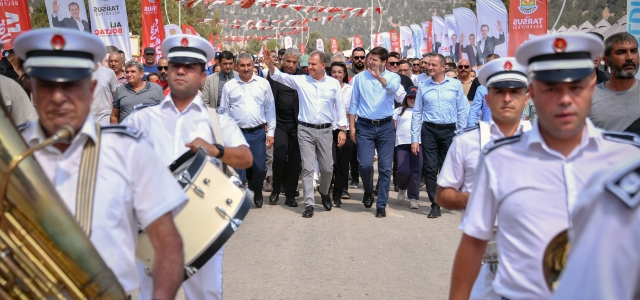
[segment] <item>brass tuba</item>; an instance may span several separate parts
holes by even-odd
[[[546,247],[543,258],[542,267],[545,280],[550,291],[554,291],[557,289],[562,271],[566,264],[568,255],[570,251],[570,244],[568,238],[568,233],[566,229],[555,236]]]
[[[114,274],[107,266],[71,214],[35,159],[29,156],[35,149],[28,150],[26,144],[11,120],[0,95],[0,175],[0,181],[6,181],[6,195],[0,186],[0,275],[0,299],[124,299],[126,295]]]

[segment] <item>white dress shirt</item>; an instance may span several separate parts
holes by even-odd
[[[496,218],[500,220],[497,233],[497,239],[499,258],[498,270],[493,285],[496,294],[509,299],[548,299],[552,297],[543,277],[542,258],[546,247],[553,237],[569,227],[570,215],[578,200],[578,192],[584,189],[592,174],[640,150],[634,146],[604,139],[602,130],[595,128],[588,119],[584,129],[580,145],[567,157],[547,146],[540,133],[537,121],[531,131],[522,134],[519,141],[501,146],[480,157],[473,189],[468,202],[466,214],[460,227],[466,235],[482,240],[487,240],[491,238]]]
[[[345,83],[343,87],[341,88],[343,103],[344,101],[344,107],[345,115],[348,110],[350,105],[350,104],[353,88],[350,84]],[[340,128],[336,122],[332,122],[333,128],[335,130]],[[336,110],[334,112],[334,116],[339,116],[340,111]],[[347,122],[346,128],[348,131],[349,127],[349,120],[348,117],[346,120]]]
[[[340,83],[336,79],[326,75],[318,81],[309,75],[293,75],[281,72],[276,68],[274,73],[270,75],[273,80],[281,83],[297,91],[299,96],[300,104],[298,120],[306,123],[318,125],[327,123],[338,124],[339,127],[346,126],[347,122],[346,117],[346,113],[342,108],[344,107]],[[338,111],[340,115],[334,116],[335,111]]]
[[[212,144],[214,140],[207,109],[200,96],[196,96],[183,112],[179,112],[169,94],[163,101],[156,105],[135,111],[124,120],[121,124],[140,129],[151,141],[155,151],[161,158],[163,166],[168,166],[176,159],[190,149],[184,145],[193,141],[198,137]],[[219,143],[226,147],[237,147],[241,145],[248,145],[241,131],[235,121],[227,113],[217,114],[223,136],[223,141]]]
[[[143,138],[136,139],[121,133],[102,133],[96,183],[90,240],[107,265],[114,273],[127,293],[137,290],[139,283],[135,265],[135,249],[137,244],[139,223],[144,229],[160,217],[170,212],[175,216],[188,200],[181,187],[165,165],[159,163],[159,159],[152,150],[147,140]],[[36,159],[72,214],[75,215],[78,177],[84,144],[88,139],[97,140],[94,120],[89,116],[65,153],[61,153],[57,148],[50,146],[34,153]],[[22,136],[31,148],[45,140],[45,136],[37,120],[31,122],[29,127],[22,131]]]
[[[640,165],[640,154],[621,159],[617,164],[600,172],[588,182],[572,215],[572,227],[569,233],[571,247],[569,258],[560,278],[560,285],[553,295],[553,299],[584,299],[588,300],[611,299],[627,300],[638,299],[640,292],[640,254],[638,247],[640,243],[640,208],[638,204],[629,206],[623,201],[624,197],[632,198],[637,197],[637,192],[640,188],[639,175],[636,170]],[[610,190],[607,184],[615,187]]]
[[[222,90],[222,95],[220,105],[237,123],[240,128],[253,128],[264,124],[268,124],[267,136],[273,137],[275,132],[276,120],[274,99],[270,85],[267,80],[256,75],[252,75],[251,79],[246,83],[238,77],[236,77],[225,84]]]

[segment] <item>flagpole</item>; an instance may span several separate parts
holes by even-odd
[[[178,24],[179,22],[178,26],[181,27],[181,8],[182,4],[181,6],[179,2],[178,3],[179,8],[178,10],[179,14],[178,19],[179,17],[178,21],[179,19]]]

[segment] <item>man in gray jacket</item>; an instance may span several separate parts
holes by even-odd
[[[208,76],[204,84],[203,93],[203,102],[210,107],[215,108],[219,106],[223,86],[228,81],[238,76],[238,73],[234,69],[234,54],[228,51],[223,51],[218,55],[217,61],[221,68],[219,72],[214,73]]]

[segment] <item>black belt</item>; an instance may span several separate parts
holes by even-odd
[[[313,124],[307,123],[300,121],[298,123],[303,126],[316,129],[325,129],[331,127],[332,125],[331,123],[317,124]]]
[[[360,117],[357,118],[358,122],[362,122],[373,125],[377,125],[384,124],[389,122],[393,119],[392,116],[390,116],[385,118],[377,120],[373,120]]]
[[[259,130],[262,129],[264,130],[264,126],[267,124],[261,124],[261,125],[251,128],[242,128],[240,129],[244,132],[254,132]]]
[[[457,127],[456,128],[456,123],[446,124],[438,124],[425,121],[424,124],[425,124],[430,127],[438,129],[454,129],[454,131]]]

